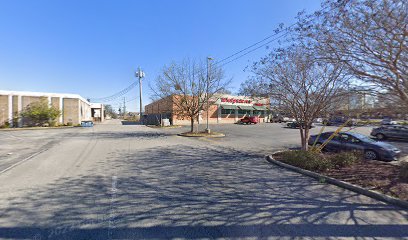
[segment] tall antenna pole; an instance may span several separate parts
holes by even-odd
[[[142,98],[142,78],[146,77],[145,76],[145,74],[141,69],[139,66],[137,73],[136,71],[135,75],[139,80],[139,93],[140,101],[139,99],[140,107],[140,119],[142,116],[143,109]]]
[[[140,105],[140,116],[142,116],[143,109],[141,108],[143,108],[142,99],[142,78],[140,73],[141,73],[140,67],[139,67],[138,71],[139,75],[138,73],[139,77],[139,89]]]

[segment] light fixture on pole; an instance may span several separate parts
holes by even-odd
[[[211,67],[211,63],[210,61],[214,59],[210,57],[207,57],[207,78],[206,91],[206,95],[207,119],[206,133],[210,133],[209,122],[209,89],[210,77]]]
[[[139,80],[139,87],[140,103],[140,120],[142,117],[143,108],[142,101],[142,78],[146,77],[145,76],[145,74],[140,68],[139,66],[137,73],[136,71],[135,75]]]

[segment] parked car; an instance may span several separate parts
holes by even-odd
[[[260,121],[259,120],[258,116],[251,116],[249,117],[247,116],[243,118],[240,121],[240,123],[245,124],[256,124]]]
[[[279,123],[285,122],[294,121],[294,119],[288,117],[280,116],[273,116],[270,120],[271,123],[275,122],[276,124],[276,122]]]
[[[325,145],[323,150],[332,152],[347,151],[363,151],[365,159],[374,160],[379,160],[390,161],[397,160],[401,152],[398,148],[390,144],[376,141],[364,135],[356,133],[344,132],[340,132],[326,145]],[[321,146],[334,132],[326,132],[321,134],[317,140],[318,135],[312,135],[309,140],[308,144],[312,146],[316,140],[316,146]]]
[[[315,121],[317,123],[322,123],[323,122],[323,118],[316,118]]]
[[[270,122],[272,123],[276,123],[276,122],[280,123],[284,121],[284,117],[280,115],[274,115],[270,118]]]
[[[300,122],[295,121],[287,123],[287,127],[292,128],[300,128],[301,125],[303,129],[306,127],[304,122]],[[309,128],[309,129],[314,127],[312,124]]]
[[[381,124],[384,125],[396,125],[397,123],[397,121],[394,121],[390,118],[384,118],[383,120],[382,118]]]
[[[370,135],[375,137],[379,140],[383,140],[388,138],[399,139],[404,139],[408,140],[408,128],[407,126],[395,125],[385,125],[377,128],[373,128]]]
[[[331,117],[333,118],[325,119],[322,122],[322,124],[329,126],[338,125],[342,125],[346,123],[348,121],[347,125],[345,126],[354,126],[356,124],[356,120],[352,119],[353,120],[347,121],[350,120],[346,117]]]

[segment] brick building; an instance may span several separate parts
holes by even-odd
[[[19,116],[21,111],[31,103],[38,101],[42,98],[47,98],[50,105],[51,105],[60,110],[62,114],[56,121],[60,124],[71,124],[76,125],[81,123],[81,121],[92,120],[92,109],[91,104],[85,99],[78,95],[74,94],[43,93],[39,92],[11,91],[6,91],[0,90],[0,126],[7,122],[13,127],[20,127],[24,124],[22,120]]]
[[[252,98],[243,96],[219,95],[210,99],[209,118],[209,123],[234,123],[246,116],[253,116],[255,115],[260,117],[262,122],[267,116],[270,104],[270,100],[267,98]],[[151,103],[145,106],[145,114],[150,124],[159,123],[161,118],[170,118],[170,123],[177,125],[183,125],[190,124],[190,119],[184,118],[177,116],[177,107],[174,103],[176,96],[170,96]],[[207,112],[203,111],[199,117],[200,122],[206,122]]]

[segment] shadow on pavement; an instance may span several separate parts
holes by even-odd
[[[141,122],[137,121],[121,121],[122,125],[143,125]]]
[[[408,236],[408,226],[397,223],[401,219],[406,219],[406,212],[390,206],[360,196],[354,193],[317,182],[294,173],[277,168],[265,162],[262,156],[226,149],[178,145],[173,147],[152,148],[139,152],[113,152],[98,162],[94,172],[75,178],[63,178],[55,183],[44,188],[34,189],[22,198],[8,197],[9,206],[0,208],[0,219],[13,219],[15,227],[0,227],[0,238],[69,239],[107,239],[118,238],[151,239],[186,238],[190,239],[205,238],[268,238],[319,237],[323,239],[349,237],[384,237],[399,238]]]

